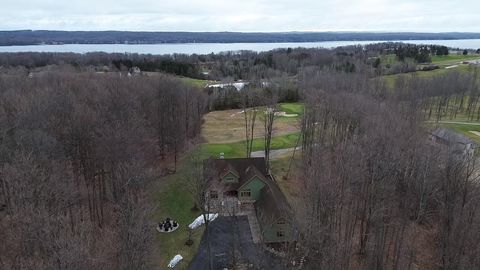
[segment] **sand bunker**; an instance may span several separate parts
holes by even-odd
[[[480,136],[480,132],[476,131],[468,131],[471,133],[477,136]]]
[[[288,117],[296,117],[299,115],[297,114],[287,114],[286,112],[282,111],[278,112],[275,112],[275,116]]]

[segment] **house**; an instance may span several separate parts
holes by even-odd
[[[211,212],[217,212],[223,215],[248,215],[253,213],[257,220],[259,225],[263,242],[267,244],[284,243],[293,241],[294,237],[293,215],[290,207],[284,195],[278,186],[274,177],[267,172],[265,160],[262,156],[258,158],[241,158],[227,159],[221,158],[217,159],[211,158],[204,161],[204,177],[206,177],[208,185],[209,206]]]
[[[454,154],[464,157],[473,157],[476,147],[477,149],[477,144],[473,140],[450,129],[441,127],[436,129],[430,134],[430,138],[433,142],[438,143],[447,147]]]

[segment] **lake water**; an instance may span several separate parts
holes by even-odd
[[[78,53],[97,52],[120,53],[154,54],[158,55],[179,53],[184,54],[205,54],[232,51],[247,50],[259,52],[280,48],[294,48],[298,47],[311,48],[323,47],[324,48],[332,48],[340,46],[355,45],[362,45],[386,41],[327,41],[325,42],[284,43],[197,43],[175,44],[76,44],[54,45],[38,45],[16,46],[0,46],[0,52],[71,52]],[[476,49],[480,48],[480,39],[469,39],[465,40],[420,40],[398,41],[399,42],[406,42],[416,44],[434,44],[457,48],[463,48]]]

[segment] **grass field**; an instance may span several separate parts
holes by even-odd
[[[432,59],[432,64],[445,65],[453,64],[457,64],[460,62],[468,60],[476,59],[480,59],[480,54],[461,55],[453,54],[449,54],[451,55],[441,56],[433,56]]]
[[[396,79],[402,76],[409,78],[410,77],[429,78],[434,76],[441,75],[445,74],[449,72],[473,72],[474,70],[473,66],[467,65],[462,64],[457,67],[449,69],[442,68],[430,71],[419,71],[408,73],[389,75],[378,77],[379,78],[386,81],[387,86],[394,88],[393,87],[395,84]]]
[[[201,88],[203,89],[204,88],[209,84],[217,83],[214,81],[197,79],[186,77],[179,77],[181,76],[177,77],[182,81],[188,85],[189,85]]]
[[[224,153],[225,157],[228,158],[244,157],[246,154],[245,150],[246,146],[246,141],[239,141],[232,143],[211,143],[202,145],[202,150],[205,154],[216,157],[221,153]],[[294,147],[297,141],[300,134],[299,131],[295,133],[285,134],[284,135],[274,136],[271,143],[271,149],[281,149]],[[253,140],[253,151],[260,151],[264,149],[264,138],[258,138]]]
[[[480,136],[478,136],[470,132],[471,131],[475,131],[480,132],[480,125],[461,124],[455,123],[456,124],[446,123],[440,123],[439,125],[443,127],[449,128],[470,138],[477,143],[480,144]]]
[[[299,116],[303,114],[304,110],[304,104],[300,103],[283,103],[281,104],[280,105],[280,110],[284,111],[288,114],[298,114]]]
[[[204,123],[202,126],[202,134],[203,140],[207,143],[228,143],[237,142],[245,139],[245,128],[244,115],[241,109],[232,110],[216,111],[208,113],[204,117]],[[275,120],[274,127],[274,133],[276,136],[298,132],[300,127],[300,117],[303,112],[303,104],[299,103],[284,103],[279,106],[281,111],[282,110],[289,114],[298,114],[298,117],[279,117]],[[262,137],[264,133],[263,118],[263,112],[258,111],[254,132],[254,138],[258,138]]]

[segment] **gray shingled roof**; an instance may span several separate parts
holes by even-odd
[[[204,161],[204,169],[206,169],[209,162],[216,177],[220,178],[226,174],[229,170],[234,169],[236,174],[237,172],[239,176],[239,180],[238,183],[232,184],[231,187],[237,189],[250,179],[255,174],[259,175],[262,179],[268,177],[265,163],[265,159],[263,157],[259,158],[243,158],[223,159],[219,159],[211,158]],[[248,169],[253,165],[254,169]]]
[[[475,142],[469,138],[450,129],[446,128],[440,128],[442,127],[435,129],[431,134],[437,138],[443,141],[444,143],[452,145],[459,144],[464,144],[462,145],[471,144],[475,144]]]
[[[260,199],[255,202],[255,206],[257,210],[259,221],[262,228],[268,227],[270,224],[274,222],[280,218],[284,218],[287,220],[291,219],[292,212],[291,208],[285,196],[279,187],[277,183],[273,181],[269,176],[266,180],[267,186],[263,188],[260,195]]]

